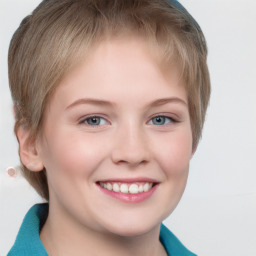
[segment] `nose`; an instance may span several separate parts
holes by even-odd
[[[112,161],[116,164],[126,164],[133,168],[141,164],[144,164],[150,161],[150,148],[149,141],[142,127],[140,127],[133,125],[127,125],[124,127],[120,127],[115,136],[114,141],[115,141],[113,150],[112,151]]]

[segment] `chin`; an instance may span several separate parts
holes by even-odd
[[[161,221],[155,222],[157,221],[150,220],[152,221],[146,220],[139,220],[135,221],[134,218],[132,222],[130,218],[130,221],[119,221],[117,220],[114,224],[113,222],[105,228],[109,231],[109,232],[119,236],[126,237],[130,237],[139,236],[150,232],[151,231],[160,227]]]
[[[143,235],[150,232],[152,229],[153,228],[139,227],[128,227],[130,228],[126,228],[116,229],[112,230],[112,233],[118,236],[123,237],[134,237],[138,236]]]

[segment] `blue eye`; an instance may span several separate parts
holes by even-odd
[[[172,118],[164,116],[157,116],[153,118],[152,118],[150,122],[150,124],[157,125],[165,125],[169,123],[174,122],[174,120]]]
[[[82,123],[85,123],[90,126],[98,126],[107,124],[107,122],[104,118],[97,116],[92,116],[90,117],[89,117],[83,120]]]

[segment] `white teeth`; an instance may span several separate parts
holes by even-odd
[[[146,183],[145,184],[143,187],[144,192],[147,192],[149,189],[149,185],[150,184]]]
[[[100,182],[100,186],[110,191],[125,193],[135,194],[149,191],[152,188],[153,184],[154,183],[150,183],[146,182],[145,184],[138,184],[134,183],[132,184],[128,184],[124,183],[120,185],[118,183],[114,183],[106,182],[108,183]]]
[[[138,185],[137,184],[133,184],[131,185],[130,185],[129,189],[129,193],[133,194],[137,194],[139,190]]]
[[[118,184],[116,183],[114,183],[113,186],[113,191],[118,192],[120,192],[120,189]]]
[[[120,187],[120,192],[124,193],[128,193],[128,185],[126,184],[122,184]]]
[[[111,183],[107,183],[107,189],[111,191],[112,189],[112,184]]]

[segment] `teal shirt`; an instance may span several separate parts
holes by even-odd
[[[48,213],[48,204],[36,204],[29,210],[24,219],[14,244],[7,256],[49,256],[41,241],[39,235],[40,231],[46,220]],[[164,247],[165,247],[166,251],[169,256],[197,256],[185,248],[179,240],[163,225],[161,225],[160,236],[160,240]]]

